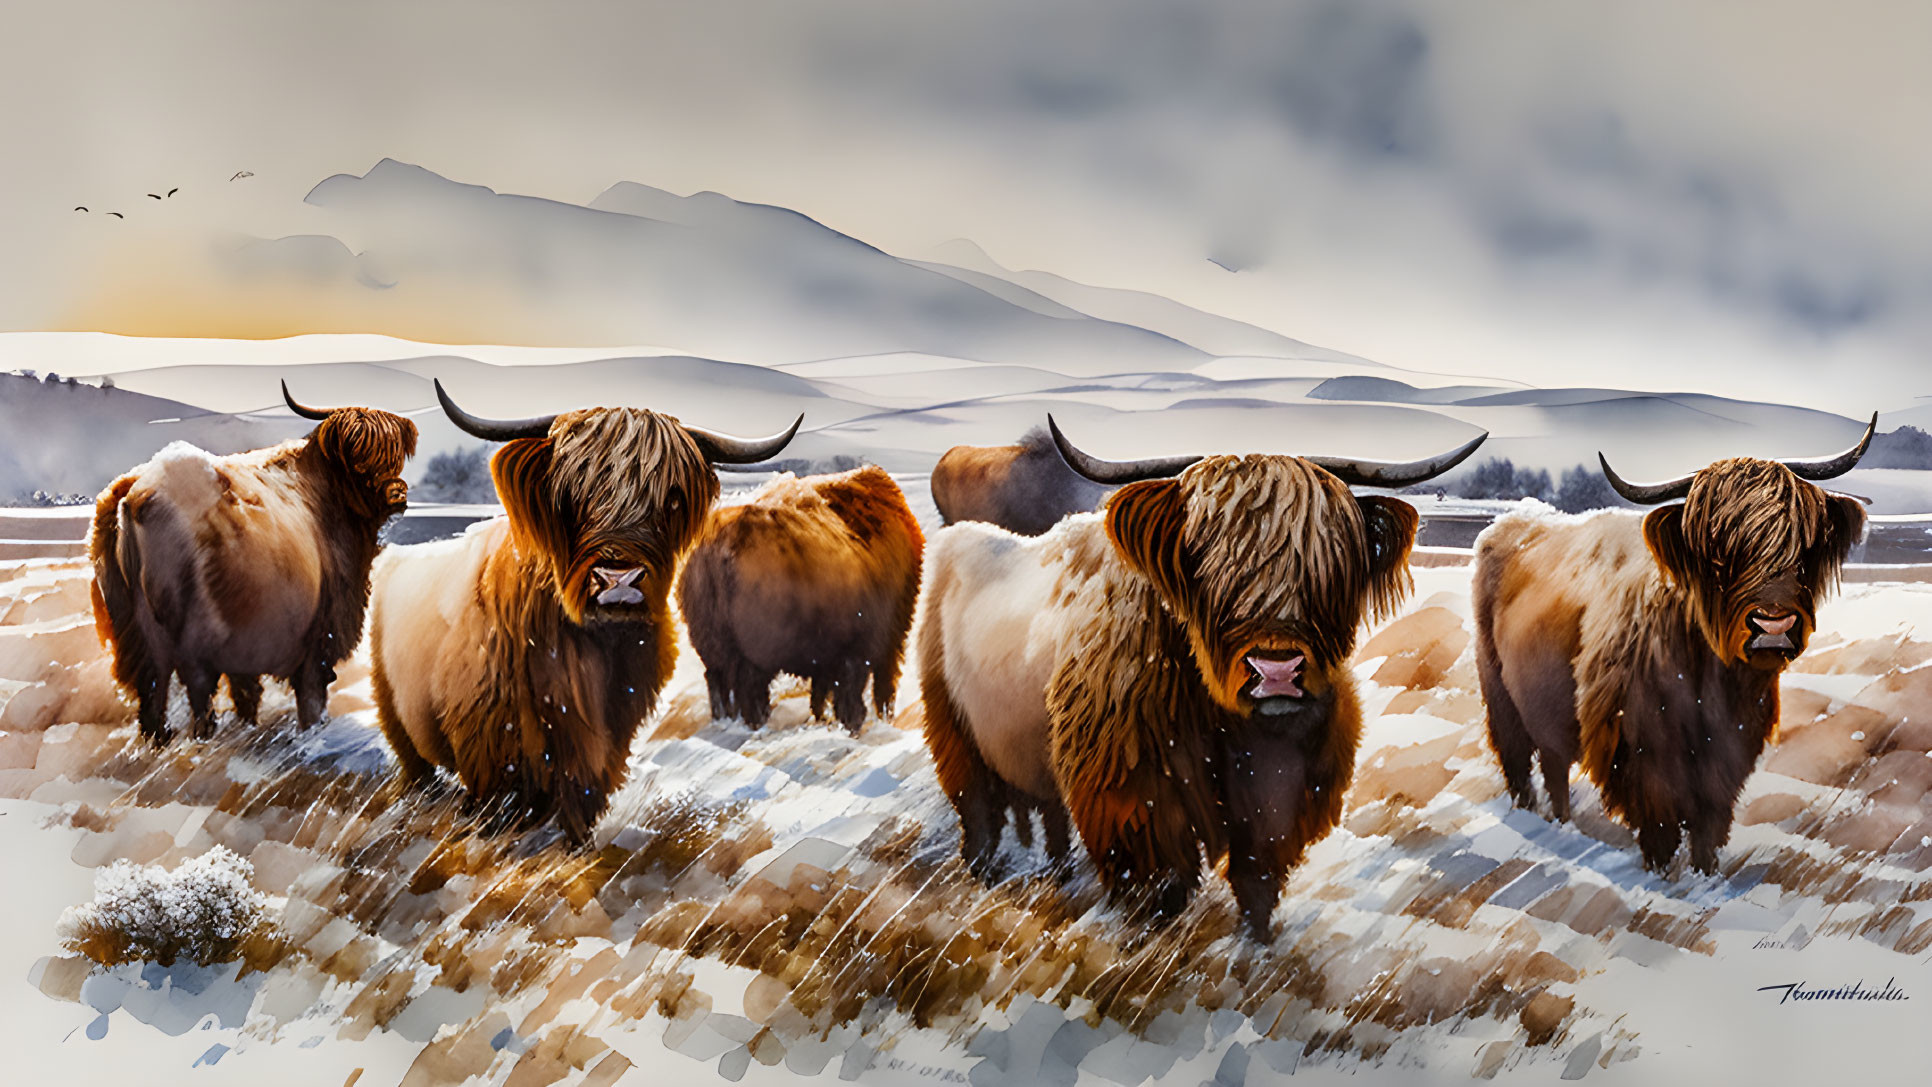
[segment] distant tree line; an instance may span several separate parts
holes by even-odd
[[[1907,425],[1890,432],[1876,434],[1866,455],[1860,462],[1860,467],[1924,470],[1932,469],[1932,435],[1919,428]]]
[[[471,504],[494,503],[497,499],[489,467],[489,446],[476,446],[437,453],[431,457],[420,480],[411,490],[411,498],[427,502]]]
[[[1456,479],[1409,489],[1408,493],[1426,495],[1439,493],[1467,499],[1498,500],[1538,499],[1566,512],[1577,513],[1595,509],[1627,506],[1605,479],[1598,466],[1579,464],[1567,469],[1554,482],[1548,470],[1519,468],[1509,458],[1490,458]]]

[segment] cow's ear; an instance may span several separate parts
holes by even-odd
[[[1184,546],[1185,505],[1179,483],[1171,478],[1134,482],[1115,493],[1106,508],[1105,528],[1111,540],[1132,568],[1152,580],[1170,605],[1184,608],[1189,595],[1185,587],[1190,583],[1194,565]]]
[[[1820,586],[1835,585],[1841,569],[1851,550],[1864,534],[1867,518],[1863,504],[1856,498],[1848,495],[1833,493],[1827,495],[1825,532],[1816,547],[1816,569],[1812,584]]]
[[[505,444],[492,458],[491,469],[497,493],[520,544],[535,549],[553,564],[567,561],[568,535],[566,516],[551,485],[552,439],[546,438],[517,438]]]
[[[1698,562],[1691,553],[1683,529],[1683,506],[1678,503],[1657,508],[1645,516],[1643,524],[1643,537],[1655,561],[1669,580],[1678,585],[1692,585]]]
[[[1834,565],[1841,564],[1864,533],[1867,521],[1867,515],[1863,505],[1857,498],[1847,495],[1832,493],[1827,498],[1827,528],[1825,543]]]
[[[1362,512],[1368,549],[1369,605],[1372,617],[1378,619],[1388,616],[1413,587],[1408,561],[1417,535],[1419,515],[1413,506],[1399,499],[1385,496],[1356,496]]]

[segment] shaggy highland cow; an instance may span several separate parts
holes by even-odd
[[[284,679],[295,689],[299,724],[306,728],[321,718],[337,664],[350,655],[360,639],[378,533],[385,521],[405,508],[407,489],[399,474],[417,444],[416,425],[400,416],[367,408],[311,409],[294,402],[284,382],[282,392],[292,411],[319,424],[307,437],[256,451],[219,458],[177,441],[108,486],[97,501],[88,548],[95,574],[92,596],[98,634],[113,650],[115,679],[137,699],[141,732],[161,744],[172,736],[165,719],[171,677],[178,673],[188,696],[194,737],[213,734],[212,694],[224,675],[237,717],[251,725],[257,718],[264,675]]]
[[[1538,761],[1556,819],[1569,819],[1569,768],[1579,760],[1602,794],[1605,808],[1635,831],[1645,865],[1661,871],[1671,863],[1687,830],[1693,867],[1710,873],[1729,834],[1736,798],[1779,719],[1779,675],[1808,643],[1819,597],[1829,591],[1866,521],[1858,500],[1810,484],[1847,472],[1866,450],[1877,416],[1858,444],[1840,455],[1812,461],[1722,460],[1680,480],[1648,485],[1626,483],[1603,461],[1604,474],[1625,499],[1648,504],[1684,499],[1644,515],[1610,510],[1580,517],[1513,515],[1500,519],[1478,538],[1472,589],[1476,655],[1491,741],[1516,804],[1532,808],[1531,757]]]
[[[924,537],[898,486],[882,468],[870,466],[840,474],[795,478],[787,473],[764,485],[745,502],[713,511],[681,574],[677,596],[693,645],[705,664],[713,718],[736,716],[757,727],[769,719],[769,684],[780,671],[810,680],[812,715],[821,717],[829,696],[836,719],[857,734],[865,719],[865,689],[870,682],[875,712],[890,714],[919,584]]]
[[[1081,476],[1069,466],[1044,430],[1037,427],[1027,432],[1016,445],[988,447],[958,446],[949,449],[935,465],[928,485],[945,525],[974,521],[990,523],[1027,537],[1042,534],[1067,515],[1095,510],[1111,488]]]
[[[961,815],[964,856],[981,879],[995,878],[994,856],[1005,814],[1044,810],[1050,851],[1064,846],[1063,804],[1109,890],[1166,917],[1183,908],[1197,886],[1201,864],[1226,858],[1228,878],[1251,935],[1264,942],[1287,872],[1338,822],[1359,739],[1362,718],[1347,661],[1364,618],[1389,612],[1411,585],[1406,562],[1418,526],[1415,509],[1396,498],[1352,495],[1349,484],[1391,487],[1421,482],[1451,468],[1475,450],[1481,437],[1446,455],[1404,465],[1274,455],[1193,457],[1118,463],[1097,460],[1072,447],[1049,420],[1055,440],[1071,465],[1096,483],[1123,484],[1100,515],[1075,515],[1032,541],[986,525],[961,524],[935,535],[919,644],[927,739],[942,787]]]
[[[762,461],[783,449],[799,425],[768,438],[748,440],[719,435],[644,409],[596,408],[518,421],[487,421],[458,409],[438,383],[437,393],[448,418],[470,435],[505,443],[490,464],[505,514],[454,540],[391,549],[375,567],[371,629],[374,691],[379,721],[407,780],[424,783],[437,765],[453,769],[474,803],[524,826],[552,819],[574,841],[583,841],[626,776],[630,743],[670,674],[677,649],[667,602],[678,559],[695,539],[720,488],[712,464]]]

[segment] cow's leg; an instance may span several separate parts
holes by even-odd
[[[1660,873],[1668,869],[1678,850],[1682,838],[1681,825],[1677,822],[1660,819],[1641,823],[1637,831],[1638,843],[1646,867]]]
[[[1157,923],[1169,922],[1184,910],[1198,888],[1200,858],[1197,850],[1189,859],[1174,858],[1172,866],[1136,860],[1135,851],[1123,844],[1113,847],[1095,861],[1103,883],[1112,897],[1123,903],[1130,915]],[[1151,847],[1152,843],[1141,842],[1142,847]]]
[[[263,694],[263,686],[258,676],[228,674],[226,678],[230,697],[237,720],[252,727],[258,720],[260,702]]]
[[[873,705],[875,714],[882,720],[888,720],[892,717],[896,696],[896,685],[897,677],[890,661],[882,658],[883,654],[873,659],[871,676]]]
[[[1693,819],[1688,827],[1691,851],[1690,860],[1692,867],[1697,871],[1708,874],[1717,871],[1719,850],[1728,842],[1732,821],[1732,811],[1728,808],[1717,808],[1713,806],[1712,810],[1701,812]]]
[[[999,879],[996,853],[1008,803],[1007,785],[983,759],[971,735],[971,723],[952,700],[941,668],[932,665],[922,672],[921,688],[925,709],[925,737],[942,790],[960,817],[963,859],[981,882],[992,883]]]
[[[290,679],[296,696],[299,728],[307,730],[320,721],[326,710],[328,689],[335,677],[335,669],[325,662],[317,661],[305,665]]]
[[[608,806],[608,791],[596,785],[559,778],[555,797],[548,806],[554,813],[555,822],[573,848],[579,848],[589,843],[598,821]]]
[[[706,666],[706,678],[711,720],[718,720],[734,716],[732,690],[724,675],[720,669]]]
[[[736,703],[739,717],[750,727],[762,727],[768,722],[771,711],[770,688],[776,673],[764,672],[748,664],[743,667]]]
[[[1240,913],[1254,942],[1265,946],[1272,942],[1272,914],[1279,900],[1284,873],[1276,869],[1270,862],[1271,858],[1244,852],[1243,835],[1234,833],[1231,839],[1234,844],[1229,857],[1227,875]]]
[[[834,674],[830,666],[825,666],[823,670],[814,672],[809,676],[810,686],[810,707],[812,720],[816,721],[824,719],[825,706],[831,695],[834,682]]]
[[[1008,873],[997,857],[1001,832],[1006,818],[1005,789],[1003,783],[993,780],[959,798],[955,804],[960,817],[962,837],[962,855],[970,871],[984,884],[993,885],[1005,879]]]
[[[865,695],[867,684],[866,667],[862,661],[854,660],[841,665],[832,693],[834,716],[853,735],[859,734],[863,729],[866,717]]]
[[[1065,808],[1057,800],[1043,805],[1041,809],[1044,834],[1044,846],[1049,857],[1057,867],[1066,872],[1071,872],[1071,839],[1069,821]]]
[[[157,746],[165,746],[173,736],[166,720],[171,678],[167,672],[159,675],[148,673],[139,677],[136,686],[139,725],[142,736]]]
[[[1546,791],[1550,799],[1553,817],[1558,822],[1568,822],[1571,816],[1570,770],[1575,758],[1567,758],[1557,751],[1546,747],[1537,751]]]
[[[187,693],[190,711],[190,735],[197,740],[211,739],[215,732],[215,725],[211,705],[214,692],[218,682],[218,674],[200,665],[185,667],[180,673]]]
[[[1501,767],[1509,793],[1515,805],[1534,811],[1535,799],[1531,778],[1531,760],[1535,747],[1518,709],[1502,680],[1500,664],[1493,649],[1479,638],[1476,657],[1481,691],[1486,707],[1487,731]]]

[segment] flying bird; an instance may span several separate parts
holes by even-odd
[[[124,218],[123,214],[116,212],[109,212],[105,214],[107,214],[117,218]]]
[[[73,210],[80,212],[87,212],[90,210],[84,206],[76,206]]]
[[[163,198],[158,194],[149,193],[147,195],[154,199],[159,200]]]
[[[166,196],[171,198],[175,193],[179,191],[178,187],[168,189]]]
[[[238,172],[231,177],[231,181],[254,176],[253,172],[244,170]]]

